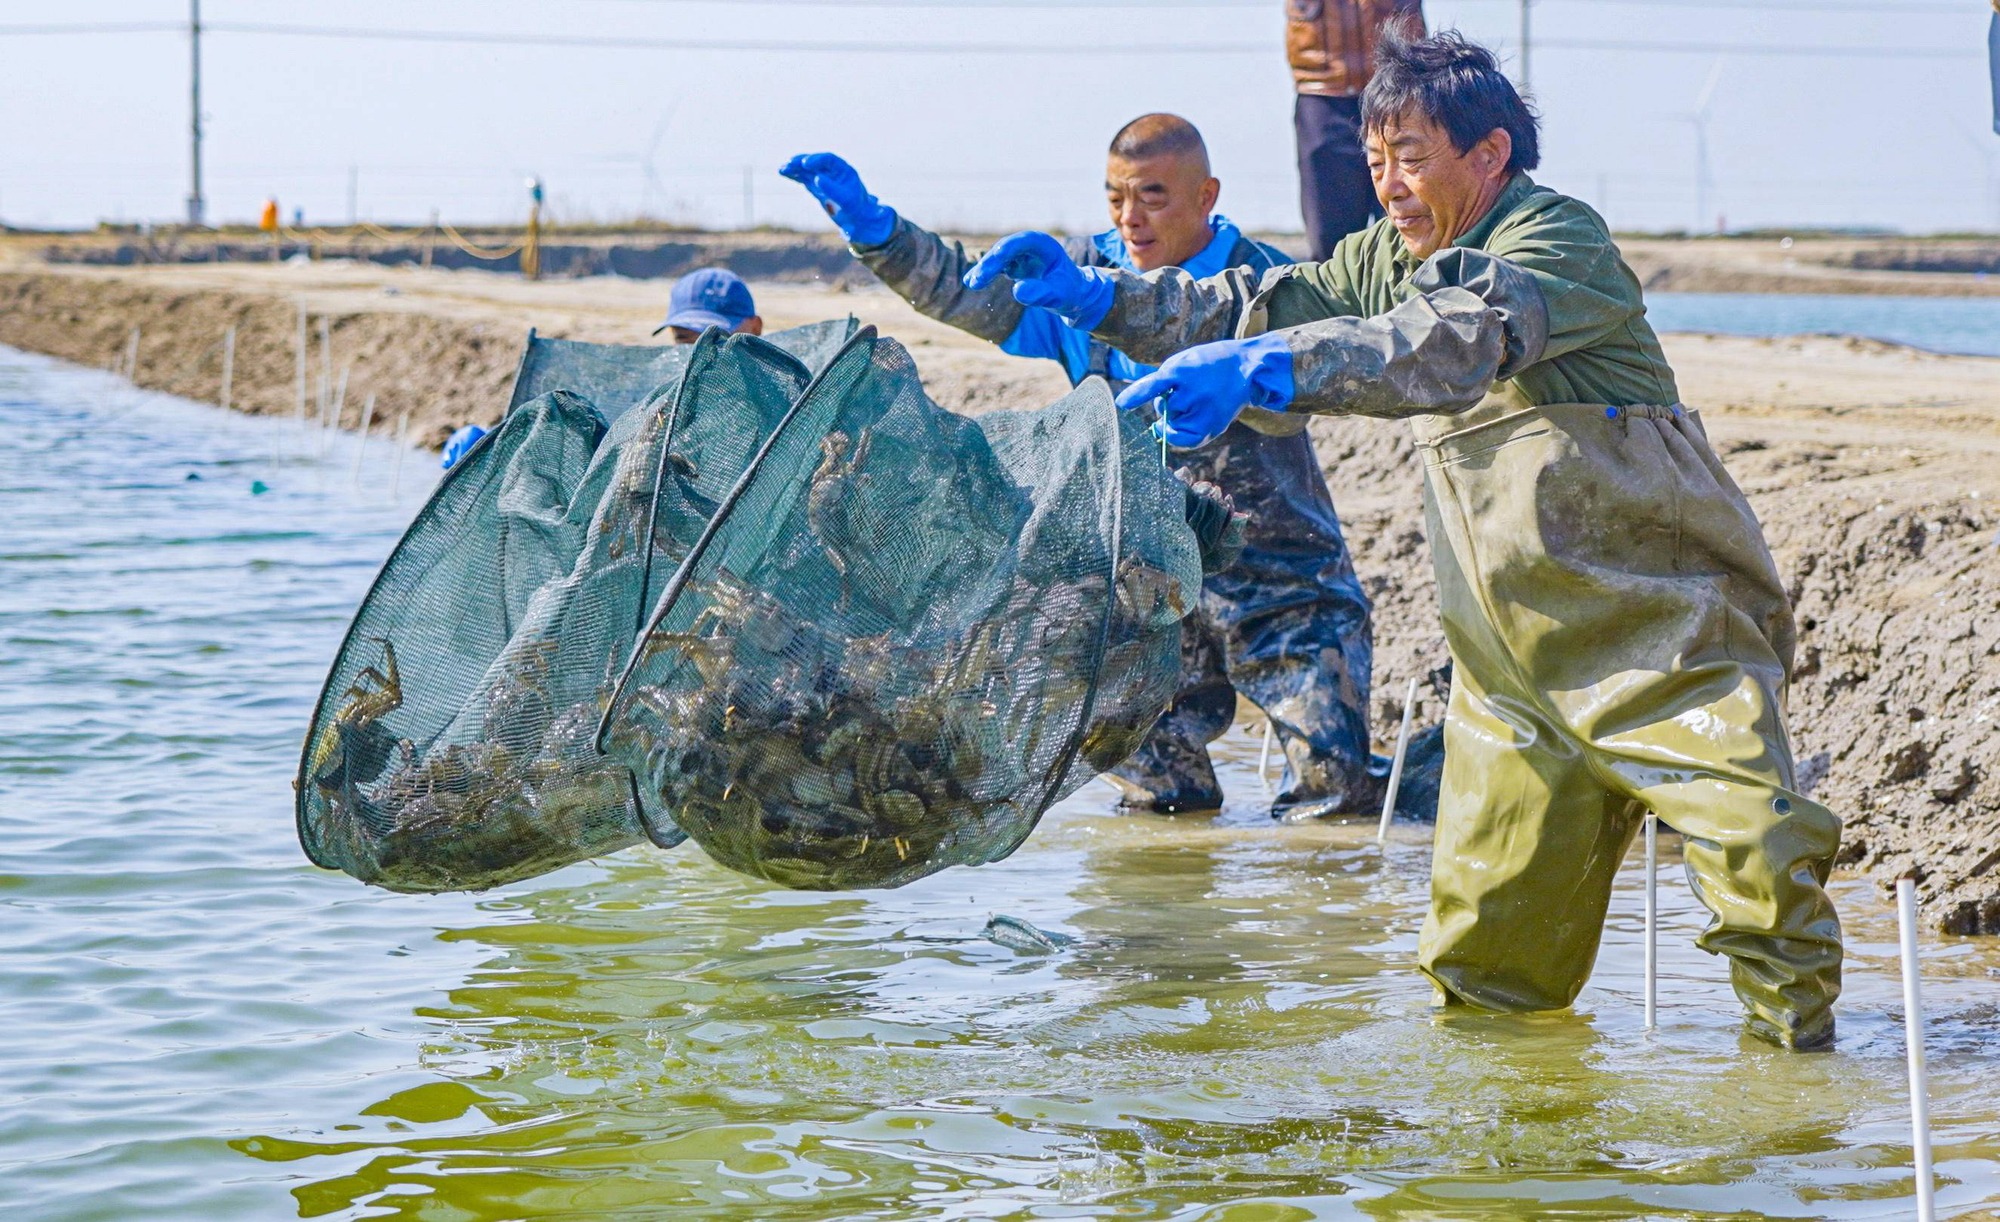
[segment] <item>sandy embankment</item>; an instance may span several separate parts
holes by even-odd
[[[2000,596],[2000,360],[1940,357],[1865,341],[1669,338],[1686,401],[1701,408],[1714,441],[1763,518],[1799,611],[1800,663],[1790,706],[1803,778],[1848,822],[1842,865],[1883,880],[1916,868],[1940,925],[1955,932],[2000,932]],[[0,273],[0,342],[100,367],[121,356],[134,325],[141,327],[140,384],[214,402],[223,331],[239,328],[233,400],[244,411],[295,411],[295,336],[300,307],[311,316],[313,389],[320,371],[319,317],[329,318],[336,369],[352,363],[345,420],[356,425],[365,395],[376,394],[378,422],[410,412],[415,434],[434,445],[459,421],[492,419],[503,405],[524,331],[607,342],[646,342],[667,295],[664,283],[600,279],[529,283],[487,273],[321,266],[184,266],[140,269],[64,268]],[[1443,662],[1412,450],[1404,429],[1374,421],[1315,421],[1313,430],[1363,576],[1377,601],[1377,736],[1392,737],[1402,682]],[[759,302],[774,327],[852,312],[910,345],[938,402],[958,410],[1047,402],[1066,388],[1053,365],[1018,361],[920,317],[881,290],[842,292],[801,285],[760,285]],[[1424,690],[1420,717],[1433,721],[1443,712],[1440,692]]]

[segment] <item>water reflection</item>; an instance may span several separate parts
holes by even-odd
[[[1366,829],[1250,827],[1069,812],[1007,864],[946,874],[898,892],[824,896],[781,892],[719,870],[695,853],[639,852],[483,907],[496,920],[444,934],[495,952],[433,1011],[438,1036],[421,1061],[434,1080],[370,1108],[367,1143],[297,1138],[250,1153],[355,1160],[297,1192],[305,1214],[366,1206],[419,1217],[446,1200],[476,1216],[573,1212],[644,1217],[672,1207],[773,1216],[1233,1217],[1227,1203],[1266,1202],[1270,1216],[1526,1216],[1555,1203],[1596,1216],[1896,1217],[1908,1190],[1899,1042],[1887,1037],[1892,984],[1865,958],[1842,1052],[1788,1056],[1740,1038],[1722,964],[1691,949],[1704,915],[1685,892],[1667,889],[1666,1028],[1650,1038],[1637,1028],[1637,878],[1623,879],[1601,974],[1573,1014],[1502,1017],[1435,1013],[1409,964],[1423,899],[1422,844],[1392,844],[1386,862]],[[1019,954],[976,936],[992,911],[1010,912],[1078,939],[1060,954]],[[1950,1158],[1992,1157],[1991,1135],[1958,1130]],[[1991,1086],[1960,1083],[1943,1096],[1990,1109]],[[1955,1024],[1975,1017],[1941,997]]]
[[[902,891],[836,895],[784,893],[716,868],[697,852],[639,850],[480,898],[389,896],[304,866],[288,824],[287,784],[319,668],[415,498],[398,503],[380,444],[360,456],[271,422],[239,420],[164,399],[103,400],[103,378],[0,352],[0,414],[18,445],[0,452],[0,505],[9,531],[0,601],[0,896],[10,937],[0,955],[0,1217],[21,1218],[538,1217],[1056,1218],[1533,1217],[1553,1207],[1596,1217],[1907,1217],[1909,1177],[1892,915],[1863,884],[1839,884],[1852,964],[1837,1053],[1790,1057],[1741,1040],[1723,965],[1691,947],[1704,915],[1680,884],[1666,886],[1662,1031],[1640,1031],[1638,878],[1622,878],[1599,971],[1573,1014],[1510,1018],[1434,1014],[1410,964],[1423,908],[1428,849],[1418,828],[1378,850],[1370,828],[1274,828],[1261,816],[1251,737],[1227,741],[1233,808],[1203,819],[1112,818],[1103,787],[1086,788],[1009,862],[939,875]],[[1948,939],[1926,946],[1934,1109],[1946,1216],[2000,1196],[1994,944]],[[978,936],[995,912],[1076,938],[1061,954],[1020,954]]]

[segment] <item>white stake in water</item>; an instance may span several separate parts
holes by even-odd
[[[321,365],[318,392],[320,401],[319,405],[323,428],[328,408],[332,398],[333,382],[333,372],[330,327],[330,319],[323,314],[320,319]]]
[[[1275,736],[1274,723],[1267,717],[1265,724],[1258,766],[1259,779],[1268,791],[1271,787],[1268,774],[1268,768]]]
[[[1378,842],[1385,841],[1394,812],[1404,765],[1417,688],[1417,679],[1413,675],[1408,683],[1399,732],[1378,829]]]
[[[1913,1145],[1919,1222],[1935,1222],[1935,1210],[1928,1094],[1923,1039],[1923,1018],[1917,956],[1917,913],[1914,880],[1905,877],[1897,882],[1898,919],[1905,1015],[1905,1027],[1911,1103]]]
[[[375,405],[375,395],[371,392],[366,398],[364,406],[351,474],[351,481],[358,489],[367,442]]]
[[[308,319],[302,300],[298,305],[296,344],[296,417],[302,439],[306,434],[307,424],[308,376]]]
[[[408,435],[409,412],[406,408],[399,416],[396,433],[396,447],[392,465],[391,504],[398,499],[400,481],[400,473],[405,453],[408,447],[407,439]]]
[[[220,406],[227,411],[231,406],[233,375],[236,341],[236,328],[233,324],[226,332],[223,343],[221,380],[220,385]]]
[[[332,435],[338,428],[344,412],[344,402],[351,366],[343,366],[334,391],[330,398],[322,432],[320,451],[322,455],[329,453],[332,445]]]
[[[136,382],[138,359],[141,337],[141,328],[136,325],[131,328],[125,362],[124,375],[128,381]]]
[[[1657,817],[1650,812],[1646,815],[1644,826],[1645,849],[1644,934],[1644,1026],[1648,1032],[1657,1028],[1658,925],[1657,892]]]

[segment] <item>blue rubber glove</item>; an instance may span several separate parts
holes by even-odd
[[[886,242],[894,233],[898,218],[894,210],[883,205],[869,192],[853,167],[835,154],[822,152],[793,156],[780,171],[781,175],[800,183],[815,197],[850,243],[859,246],[875,246]]]
[[[486,430],[475,424],[468,424],[455,431],[449,439],[444,449],[441,466],[448,471],[466,456],[468,452],[486,435]]]
[[[1003,275],[1013,280],[1012,296],[1024,305],[1052,310],[1071,326],[1086,331],[1093,329],[1110,310],[1115,292],[1113,279],[1101,269],[1078,267],[1058,240],[1042,232],[1024,231],[1003,238],[963,275],[966,287],[981,290]]]
[[[1124,410],[1158,399],[1160,417],[1153,430],[1176,447],[1196,447],[1222,434],[1247,405],[1282,413],[1296,395],[1292,356],[1281,334],[1269,333],[1251,338],[1210,343],[1187,349],[1168,359],[1158,370],[1136,381],[1117,397],[1117,405]]]

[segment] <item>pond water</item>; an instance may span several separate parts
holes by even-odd
[[[1402,828],[1383,852],[1365,827],[1272,827],[1261,814],[1253,739],[1226,741],[1232,807],[1215,819],[1116,818],[1100,784],[1080,792],[1011,860],[885,893],[793,894],[721,870],[697,851],[640,849],[482,896],[397,897],[309,867],[292,838],[289,782],[310,701],[350,611],[430,479],[430,459],[412,455],[393,495],[390,447],[306,438],[293,423],[247,419],[131,389],[107,376],[0,349],[0,713],[0,1215],[10,1219],[989,1218],[1908,1218],[1912,1185],[1892,916],[1868,885],[1839,883],[1852,957],[1836,1052],[1790,1056],[1742,1039],[1723,965],[1691,947],[1704,917],[1672,870],[1664,894],[1662,1028],[1647,1035],[1639,1015],[1640,898],[1635,868],[1622,878],[1599,971],[1572,1014],[1439,1019],[1410,963],[1426,894],[1427,835]],[[2000,948],[1934,937],[1924,947],[1936,1137],[1946,1217],[2000,1196]],[[995,912],[1076,938],[1057,954],[1018,953],[977,937]]]
[[[1773,337],[1806,334],[1855,335],[1918,347],[1940,353],[2000,356],[2000,297],[1905,297],[1899,296],[1652,292],[1646,295],[1648,315],[1656,330]]]

